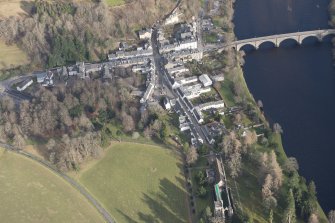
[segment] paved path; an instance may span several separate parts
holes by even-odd
[[[94,206],[100,213],[108,223],[115,223],[114,219],[112,217],[109,213],[87,190],[74,180],[65,174],[58,170],[58,169],[48,162],[41,159],[35,156],[20,149],[5,143],[1,142],[0,143],[0,147],[2,147],[6,149],[33,160],[39,163],[53,172],[61,177],[69,183],[76,189],[91,202]]]

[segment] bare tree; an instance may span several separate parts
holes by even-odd
[[[329,223],[335,223],[335,210],[331,210],[328,215],[328,217]]]
[[[274,132],[280,134],[284,133],[283,132],[283,130],[280,124],[278,123],[274,123],[273,128]]]
[[[188,164],[192,164],[196,162],[198,158],[198,154],[195,147],[192,146],[188,149],[186,157],[186,161]]]
[[[318,216],[314,213],[312,213],[309,218],[308,223],[319,223],[319,221]]]
[[[289,157],[286,162],[285,164],[285,168],[288,172],[292,172],[300,170],[299,169],[299,165],[297,160],[295,160],[297,159],[293,157]]]

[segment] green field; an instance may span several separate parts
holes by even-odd
[[[47,222],[52,223],[67,222],[71,223],[76,222],[105,222],[97,210],[77,191],[70,185],[60,177],[41,165],[27,158],[21,156],[17,154],[0,149],[0,183],[1,187],[0,192],[0,216],[1,222],[30,223]]]
[[[108,5],[111,6],[118,6],[123,4],[126,2],[123,0],[105,0]]]
[[[79,173],[79,181],[88,188],[88,189],[107,209],[111,213],[118,223],[141,222],[159,222],[170,223],[187,222],[187,214],[186,193],[183,187],[184,179],[181,173],[181,164],[176,155],[170,150],[156,146],[132,143],[115,143],[108,150],[102,160],[94,163],[83,169],[83,173]]]

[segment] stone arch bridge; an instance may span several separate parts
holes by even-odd
[[[260,45],[266,42],[270,42],[274,44],[274,46],[279,47],[282,42],[286,40],[295,40],[298,44],[302,44],[302,43],[306,38],[310,37],[314,37],[321,41],[327,36],[330,35],[335,35],[335,29],[325,29],[323,30],[318,30],[299,32],[283,34],[260,37],[259,37],[235,41],[223,47],[223,48],[232,47],[236,49],[238,51],[243,47],[247,45],[250,45],[258,49]]]

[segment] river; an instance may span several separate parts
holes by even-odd
[[[317,43],[313,38],[308,38],[302,46],[298,46],[292,41],[285,41],[281,48],[274,48],[269,44],[265,44],[257,51],[244,48],[248,51],[245,58],[246,62],[243,68],[246,81],[251,92],[256,100],[261,99],[263,102],[266,116],[271,123],[276,122],[280,123],[283,128],[283,145],[288,156],[293,156],[297,158],[300,166],[299,172],[308,180],[314,180],[316,184],[319,202],[326,213],[331,209],[335,209],[335,72],[332,62],[331,46],[330,42]],[[293,32],[328,28],[328,0],[237,0],[235,7],[235,33],[238,39]]]

